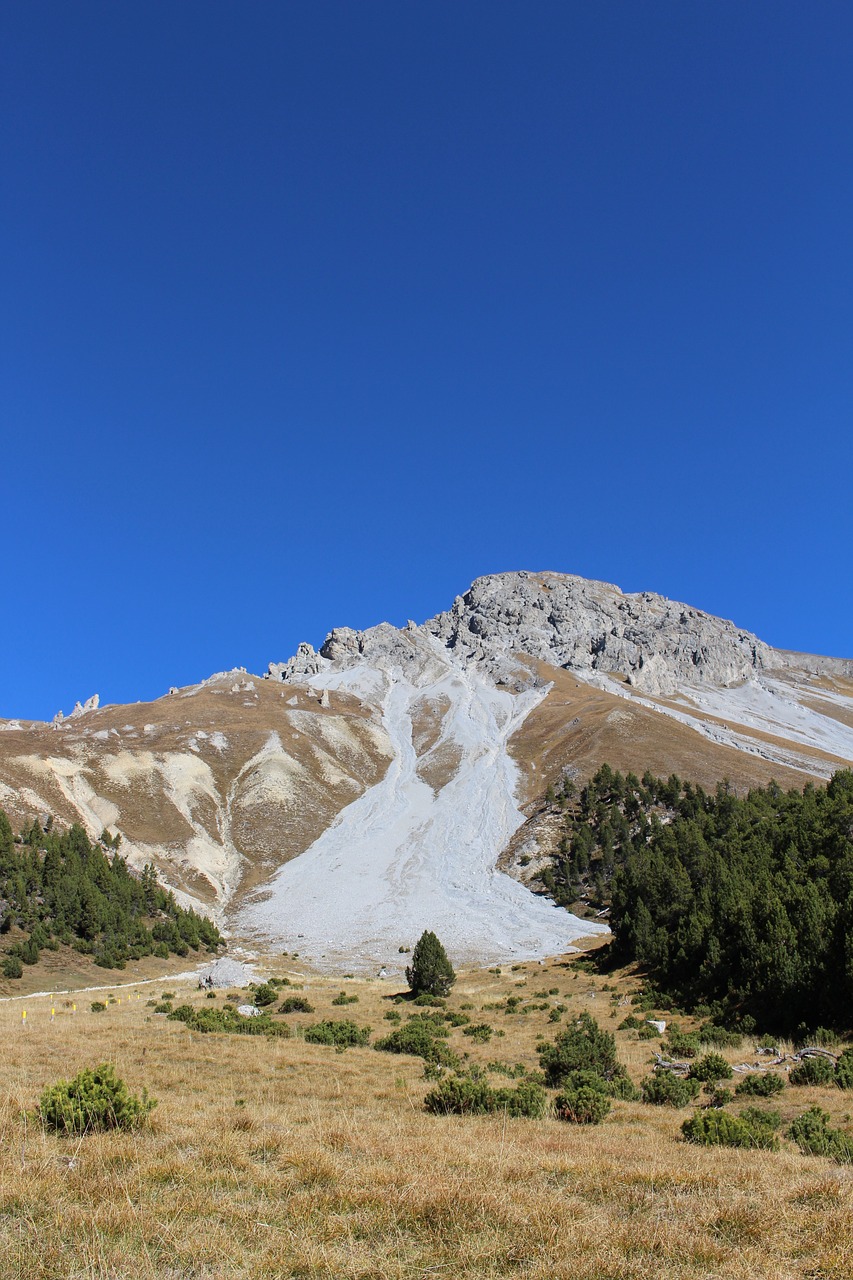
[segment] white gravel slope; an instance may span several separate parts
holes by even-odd
[[[506,749],[509,738],[546,692],[543,688],[515,695],[497,689],[472,670],[455,667],[436,644],[429,659],[414,676],[395,667],[355,666],[341,673],[325,672],[309,681],[316,687],[343,688],[380,704],[385,728],[395,749],[386,777],[340,813],[338,820],[302,855],[283,866],[264,890],[267,895],[241,912],[240,926],[324,968],[399,968],[406,962],[398,947],[412,945],[427,927],[439,934],[454,962],[493,962],[541,957],[567,951],[573,939],[605,930],[568,914],[495,869],[496,858],[523,820],[515,801],[517,770]],[[453,779],[436,793],[419,777],[412,739],[412,707],[423,698],[450,700],[440,737],[461,749],[461,763]]]

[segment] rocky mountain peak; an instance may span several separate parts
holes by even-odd
[[[584,672],[613,672],[644,692],[659,694],[671,692],[684,682],[731,686],[761,670],[781,666],[780,656],[755,636],[722,619],[650,592],[625,594],[615,585],[557,573],[512,572],[479,577],[449,610],[426,622],[425,628],[467,661],[482,662],[488,667],[508,651],[520,651],[557,666]]]

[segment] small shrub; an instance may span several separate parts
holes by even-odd
[[[195,1011],[192,1005],[187,1004],[183,1004],[174,1009],[169,1006],[167,1011],[170,1020],[179,1021],[188,1024],[195,1018]],[[215,1014],[218,1011],[210,1011]],[[158,1011],[155,1007],[155,1012]]]
[[[478,1023],[465,1026],[462,1033],[464,1036],[469,1037],[479,1043],[488,1043],[493,1035],[493,1029],[488,1023]]]
[[[721,1108],[728,1105],[734,1100],[734,1096],[731,1090],[710,1085],[706,1085],[705,1090],[709,1095],[708,1107]]]
[[[640,1092],[623,1069],[619,1068],[607,1083],[607,1095],[613,1098],[624,1101],[638,1101],[641,1097]]]
[[[154,1005],[154,1012],[167,1015],[172,1013],[173,1009],[172,1003],[168,1001],[162,1001]]]
[[[600,1028],[594,1018],[584,1011],[575,1025],[561,1033],[552,1044],[542,1046],[539,1051],[540,1065],[545,1073],[546,1083],[552,1087],[559,1088],[570,1073],[580,1070],[591,1070],[608,1078],[616,1070],[618,1063],[614,1036]]]
[[[436,1038],[435,1031],[423,1018],[412,1018],[403,1026],[396,1029],[387,1036],[377,1041],[374,1046],[378,1051],[418,1056],[427,1061],[450,1067],[459,1066],[459,1058],[441,1040]]]
[[[503,1112],[514,1118],[539,1118],[543,1113],[548,1099],[543,1087],[537,1080],[524,1079],[514,1089],[504,1088],[496,1090],[497,1110]]]
[[[734,1032],[712,1024],[706,1024],[699,1032],[702,1044],[711,1046],[715,1048],[732,1048],[737,1049],[742,1046],[743,1036],[738,1032]]]
[[[576,1089],[570,1088],[558,1094],[555,1100],[555,1112],[558,1118],[569,1123],[582,1124],[597,1124],[602,1122],[610,1112],[612,1104],[607,1096],[596,1088],[583,1085]]]
[[[297,996],[291,996],[284,999],[277,1011],[282,1014],[297,1013],[310,1013],[314,1012],[314,1008],[306,998]]]
[[[170,1020],[183,1022],[190,1029],[204,1034],[211,1033],[219,1033],[287,1038],[290,1033],[287,1024],[283,1022],[273,1022],[268,1015],[261,1014],[253,1017],[242,1017],[230,1004],[224,1004],[221,1008],[209,1007],[195,1008],[186,1004],[177,1007],[168,1016]]]
[[[387,1010],[384,1015],[384,1019],[394,1024],[398,1024],[402,1021],[401,1014],[395,1010]]]
[[[94,1013],[98,1013],[106,1011],[107,1007],[106,1003],[99,1001],[93,1001],[90,1006],[91,1011]]]
[[[345,990],[341,990],[338,995],[331,1002],[333,1006],[344,1006],[353,1003],[359,1002],[359,997],[356,995],[348,995]]]
[[[513,1118],[524,1117],[536,1118],[542,1115],[546,1102],[545,1090],[535,1082],[524,1080],[515,1089],[509,1088],[494,1089],[482,1080],[459,1077],[451,1077],[442,1080],[436,1088],[426,1095],[424,1102],[426,1110],[434,1114],[486,1114],[501,1112]]]
[[[645,1024],[633,1014],[628,1014],[618,1026],[616,1030],[638,1030],[643,1026],[649,1024]]]
[[[789,1078],[791,1085],[798,1086],[814,1085],[819,1086],[834,1083],[835,1075],[835,1066],[829,1059],[822,1057],[809,1057],[801,1060],[798,1066],[791,1071]]]
[[[256,1007],[260,1008],[264,1008],[274,1003],[277,998],[277,993],[275,988],[269,983],[262,983],[254,989],[253,997]]]
[[[641,1083],[642,1102],[653,1105],[665,1105],[681,1109],[695,1099],[699,1092],[699,1082],[694,1079],[686,1079],[678,1076],[671,1072],[663,1071],[645,1078]]]
[[[492,1061],[486,1064],[486,1071],[505,1076],[509,1078],[523,1078],[527,1073],[526,1067],[520,1063],[512,1065],[496,1061]]]
[[[776,1111],[765,1110],[754,1106],[744,1107],[739,1117],[751,1127],[757,1127],[775,1132],[781,1128],[782,1119],[780,1113]]]
[[[646,1040],[660,1038],[661,1034],[658,1028],[647,1022],[638,1028],[638,1040]]]
[[[840,1130],[831,1128],[829,1124],[829,1114],[823,1111],[818,1106],[814,1106],[794,1120],[788,1131],[788,1136],[794,1140],[804,1154],[826,1156],[840,1163],[853,1163],[853,1137]]]
[[[759,1122],[754,1117],[736,1116],[724,1110],[706,1110],[698,1112],[682,1124],[682,1133],[687,1142],[702,1145],[715,1145],[744,1148],[759,1148],[774,1150],[779,1147],[772,1123]]]
[[[689,1078],[705,1082],[714,1082],[724,1079],[730,1079],[733,1074],[732,1069],[722,1056],[714,1052],[703,1056],[692,1064],[689,1071]]]
[[[448,1024],[453,1027],[467,1026],[471,1022],[467,1014],[453,1011],[449,1011],[445,1013],[445,1019]]]
[[[836,1066],[835,1075],[835,1083],[839,1088],[844,1089],[853,1090],[853,1048],[849,1048],[843,1051]]]
[[[446,1008],[446,999],[441,996],[435,995],[425,991],[421,991],[411,1002],[413,1005],[427,1007]]]
[[[145,1122],[156,1103],[144,1089],[141,1097],[133,1095],[109,1063],[103,1063],[93,1069],[82,1070],[72,1081],[61,1081],[45,1090],[41,1096],[38,1107],[38,1115],[45,1126],[61,1134],[80,1135],[95,1131],[112,1129],[131,1130],[137,1128]]]
[[[326,1020],[308,1027],[303,1034],[306,1042],[342,1048],[357,1046],[365,1046],[369,1043],[370,1027],[359,1028],[353,1021]]]
[[[735,1093],[740,1096],[772,1097],[782,1092],[785,1087],[785,1081],[782,1076],[770,1073],[763,1074],[751,1073],[743,1077],[736,1086]]]
[[[23,974],[23,965],[19,956],[15,955],[7,955],[3,962],[3,976],[8,979],[20,979]]]
[[[672,1024],[668,1029],[668,1050],[673,1056],[681,1058],[693,1058],[700,1052],[701,1043],[698,1034],[692,1032],[688,1033],[682,1032],[676,1024]]]

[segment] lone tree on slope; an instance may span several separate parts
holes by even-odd
[[[406,968],[406,979],[414,995],[425,994],[436,996],[446,996],[456,979],[455,973],[442,944],[436,935],[430,931],[425,931],[417,943],[412,954],[412,964]]]

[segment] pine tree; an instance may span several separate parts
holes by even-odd
[[[425,994],[436,996],[446,996],[457,978],[442,944],[433,932],[425,931],[417,943],[412,954],[412,963],[406,970],[406,979],[414,995]]]

